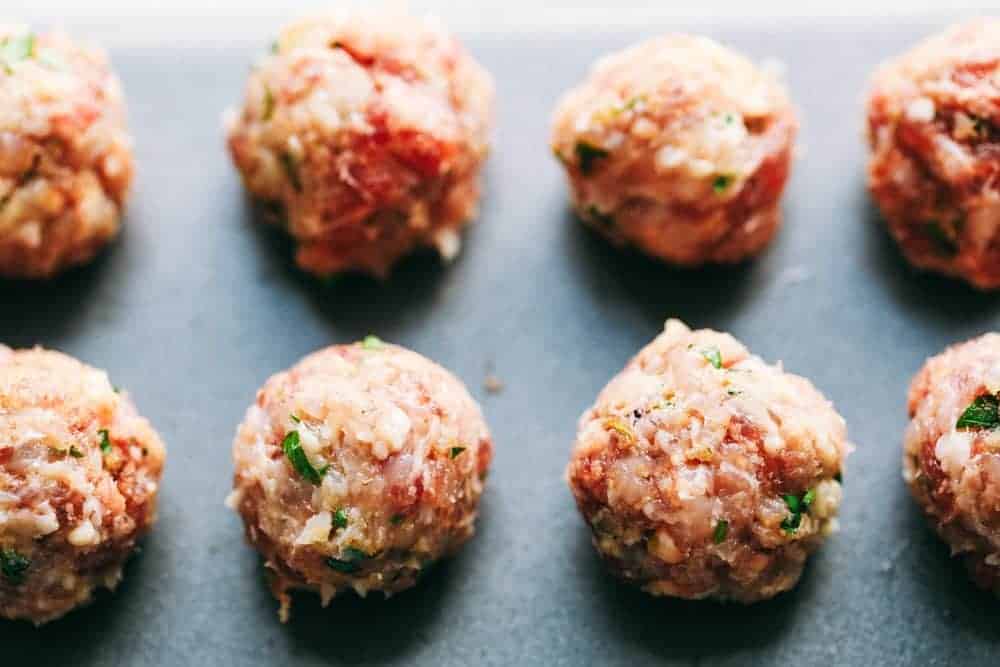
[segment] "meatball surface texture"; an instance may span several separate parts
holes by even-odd
[[[417,353],[367,337],[363,343],[330,347],[310,355],[291,368],[269,379],[248,411],[234,441],[235,487],[227,502],[244,520],[248,540],[264,556],[283,621],[288,617],[291,589],[319,592],[323,605],[346,588],[365,596],[371,589],[389,595],[413,586],[421,572],[438,559],[457,550],[473,533],[478,503],[492,456],[492,439],[478,407],[458,378]]]
[[[928,360],[912,381],[908,396],[909,421],[904,438],[903,475],[914,497],[934,528],[955,555],[962,558],[974,580],[981,586],[1000,595],[1000,420],[997,415],[997,404],[1000,391],[1000,334],[990,333],[965,343],[948,348],[943,353]]]
[[[868,186],[892,235],[908,261],[916,267],[958,277],[983,290],[1000,288],[1000,63],[1000,19],[978,19],[951,28],[924,41],[911,50],[881,66],[872,78],[867,105],[867,122],[871,156],[868,168]]]
[[[132,176],[132,142],[126,128],[122,89],[103,52],[78,45],[61,33],[34,34],[25,26],[0,25],[0,277],[46,279],[68,268],[88,262],[118,233],[122,211]]]
[[[255,197],[278,204],[288,231],[297,244],[296,261],[301,268],[322,276],[353,270],[385,276],[395,261],[420,246],[433,246],[448,260],[460,250],[460,229],[477,214],[480,170],[488,151],[494,92],[491,77],[438,22],[394,13],[345,10],[292,23],[282,31],[272,51],[252,71],[242,109],[227,117],[228,145],[246,186]]]
[[[106,374],[63,354],[38,348],[16,351],[0,346],[0,618],[28,620],[38,624],[56,619],[91,599],[97,588],[114,589],[122,575],[123,564],[155,520],[158,488],[165,456],[162,441],[125,394],[115,392]]]
[[[616,575],[652,594],[694,599],[708,597],[750,602],[769,598],[796,585],[808,556],[837,528],[836,518],[842,495],[839,479],[845,457],[850,450],[844,420],[808,381],[762,361],[729,335],[709,330],[692,331],[679,321],[670,320],[663,333],[646,346],[601,392],[595,404],[582,415],[566,476],[579,509],[592,532],[595,548]]]
[[[779,201],[789,173],[798,124],[793,107],[777,79],[742,56],[707,38],[678,34],[652,39],[599,60],[583,83],[564,95],[554,114],[550,146],[568,174],[572,204],[581,219],[617,244],[630,244],[655,257],[682,266],[736,262],[760,252],[781,224]]]

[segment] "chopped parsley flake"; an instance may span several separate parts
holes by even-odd
[[[734,176],[727,174],[720,174],[714,179],[712,187],[714,192],[717,194],[722,194],[727,190],[734,180]]]
[[[719,369],[722,367],[722,361],[721,354],[718,348],[713,346],[701,350],[702,355],[714,368]]]
[[[722,543],[725,539],[728,532],[728,521],[724,520],[719,520],[716,525],[713,534],[713,541],[716,545]]]
[[[390,517],[390,523],[394,525],[398,525],[402,523],[405,519],[404,515],[400,514],[395,514]]]
[[[264,121],[268,121],[272,118],[275,106],[275,99],[270,88],[265,85],[264,88],[263,104],[262,119]]]
[[[83,458],[84,455],[75,445],[70,447],[69,454],[71,456],[74,458]]]
[[[815,489],[808,489],[801,497],[793,494],[784,495],[783,498],[791,514],[783,520],[780,527],[785,531],[790,533],[795,531],[800,527],[803,513],[806,513],[811,505],[815,500]]]
[[[13,65],[32,57],[35,49],[35,36],[31,32],[20,35],[9,36],[0,41],[0,63],[8,73],[12,73],[12,69]]]
[[[7,582],[15,586],[23,583],[26,570],[30,567],[31,561],[14,550],[9,548],[5,549],[0,549],[0,571]]]
[[[614,227],[616,223],[614,216],[606,213],[604,213],[594,206],[590,206],[587,211],[589,221],[591,221],[607,227]]]
[[[842,472],[838,471],[834,476],[834,478],[837,482],[842,484],[843,482],[843,477]]]
[[[362,344],[363,349],[368,350],[377,350],[381,349],[384,345],[383,341],[374,335],[368,335],[363,339]]]
[[[957,241],[939,221],[935,220],[930,220],[925,225],[925,232],[939,254],[946,256],[951,256],[956,255],[959,249]]]
[[[957,429],[989,429],[997,427],[1000,422],[1000,416],[998,416],[998,398],[996,394],[985,394],[975,398],[972,403],[968,406],[959,418],[956,424]]]
[[[100,448],[103,454],[110,454],[112,451],[112,446],[111,444],[108,430],[103,429],[98,432],[101,437],[100,444]]]
[[[575,143],[575,151],[581,172],[585,175],[589,175],[592,171],[595,162],[600,159],[607,157],[609,153],[608,151],[583,141]]]
[[[282,152],[279,157],[282,165],[290,182],[294,189],[298,192],[302,192],[302,185],[301,176],[299,170],[299,166],[295,158],[287,152]]]
[[[329,466],[324,466],[322,469],[318,470],[312,465],[301,446],[300,437],[298,431],[290,431],[285,437],[282,443],[282,449],[295,470],[306,480],[315,485],[319,485]]]
[[[731,125],[735,122],[736,118],[733,113],[726,113],[723,118],[726,125]]]
[[[333,521],[332,521],[334,528],[346,528],[348,524],[348,517],[346,509],[340,508],[336,510],[333,516]]]
[[[291,420],[297,424],[301,424],[301,419],[297,416],[294,414],[290,414],[289,416]]]
[[[466,451],[466,447],[460,446],[455,446],[450,448],[450,458],[455,459],[465,451]]]
[[[330,568],[342,573],[352,573],[360,568],[360,562],[370,558],[369,554],[353,547],[348,547],[343,550],[344,557],[339,559],[330,557],[326,559],[326,563]]]

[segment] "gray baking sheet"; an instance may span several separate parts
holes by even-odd
[[[48,284],[0,283],[0,341],[16,346],[46,345],[108,370],[114,383],[128,389],[169,445],[159,524],[130,564],[118,592],[37,631],[25,623],[0,623],[3,665],[473,665],[996,665],[998,600],[976,589],[925,526],[899,476],[907,382],[926,357],[951,343],[997,327],[1000,298],[909,270],[880,226],[865,191],[862,104],[865,80],[874,64],[944,23],[874,22],[767,23],[701,30],[759,58],[773,57],[787,64],[789,85],[803,116],[802,147],[785,199],[786,226],[759,260],[736,267],[682,272],[610,247],[570,218],[562,175],[547,147],[548,117],[558,94],[581,78],[591,60],[642,35],[524,34],[465,40],[497,78],[499,127],[488,169],[481,217],[465,237],[465,249],[451,267],[426,254],[406,260],[385,285],[355,276],[327,286],[296,271],[282,235],[258,225],[224,150],[219,115],[238,98],[255,51],[247,47],[113,49],[114,61],[124,80],[137,147],[138,178],[123,237],[94,264]],[[857,450],[848,462],[841,532],[813,558],[797,590],[752,607],[649,598],[610,579],[596,557],[562,478],[578,417],[609,378],[672,317],[733,333],[764,358],[811,378],[844,414]],[[240,522],[223,505],[231,477],[230,444],[236,426],[265,378],[321,346],[358,339],[370,332],[417,350],[458,373],[481,402],[495,435],[496,454],[475,538],[457,557],[438,566],[417,588],[390,599],[343,597],[323,611],[314,597],[298,596],[289,625],[280,625],[256,555],[243,542]],[[488,394],[482,386],[489,372],[505,382],[501,394]],[[650,26],[647,35],[682,26]]]

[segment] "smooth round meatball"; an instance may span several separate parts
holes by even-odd
[[[39,349],[13,351],[0,345],[0,618],[28,620],[40,624],[57,618],[90,600],[98,588],[114,589],[121,578],[124,563],[155,521],[158,488],[165,456],[163,443],[147,421],[138,415],[129,397],[113,389],[106,374],[61,353]]]
[[[779,200],[790,170],[797,124],[794,110],[778,80],[743,57],[706,38],[675,34],[642,43],[599,60],[584,83],[563,97],[555,113],[551,138],[552,150],[564,166],[570,182],[572,204],[581,219],[617,244],[630,244],[651,255],[680,266],[737,262],[760,251],[777,231],[781,220]]]
[[[332,346],[308,356],[289,370],[271,377],[259,392],[238,431],[234,445],[235,485],[227,503],[243,517],[249,542],[264,556],[283,622],[288,616],[291,589],[319,592],[324,607],[337,593],[350,588],[362,596],[373,590],[389,595],[413,586],[421,573],[436,560],[455,551],[473,535],[478,503],[492,456],[492,439],[478,406],[458,379],[421,355],[370,337],[360,344]]]
[[[991,333],[960,345],[955,346],[928,360],[911,383],[908,400],[910,419],[904,438],[903,475],[914,497],[939,535],[949,546],[953,554],[962,558],[977,584],[1000,595],[1000,420],[996,411],[1000,394],[1000,335]]]
[[[582,415],[566,477],[580,511],[593,533],[593,544],[615,574],[651,594],[693,599],[710,597],[748,602],[769,598],[796,585],[809,554],[837,527],[836,517],[841,500],[840,475],[849,446],[844,420],[808,381],[762,361],[729,335],[709,330],[691,331],[679,321],[670,320],[663,333],[646,346],[602,391],[594,405]]]
[[[1000,288],[1000,59],[1000,20],[977,19],[925,40],[910,51],[880,67],[873,78],[867,105],[868,135],[872,153],[868,168],[869,188],[893,237],[914,266],[960,278],[981,289]]]
[[[297,244],[295,258],[300,267],[321,277],[352,270],[385,276],[394,262],[420,246],[434,247],[448,260],[460,249],[459,231],[478,212],[479,172],[487,154],[494,92],[491,77],[438,22],[399,14],[343,11],[294,23],[283,30],[270,55],[263,58],[251,73],[243,109],[227,119],[229,149],[248,189],[256,197],[278,204],[287,230]]]
[[[120,86],[103,52],[74,44],[61,33],[34,34],[25,27],[0,25],[0,277],[46,279],[68,268],[88,262],[118,233],[122,211],[132,176],[131,140],[126,130],[123,98]]]

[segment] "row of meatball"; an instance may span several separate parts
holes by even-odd
[[[437,21],[394,14],[347,10],[289,24],[251,73],[242,108],[226,115],[229,150],[248,190],[270,208],[297,243],[296,262],[318,276],[358,270],[384,276],[398,259],[419,247],[433,246],[447,259],[460,251],[460,231],[477,213],[480,171],[489,150],[494,91],[490,76]],[[780,199],[792,164],[798,120],[787,94],[775,76],[710,39],[672,33],[600,59],[584,82],[563,97],[554,114],[550,147],[567,172],[573,206],[581,218],[615,243],[629,244],[665,261],[685,266],[740,261],[762,250],[781,224]],[[913,265],[960,277],[981,288],[1000,288],[1000,20],[976,19],[928,39],[875,72],[868,97],[869,187],[893,235]],[[42,278],[88,260],[116,234],[132,171],[131,142],[125,128],[122,92],[104,56],[58,34],[34,35],[25,27],[0,28],[0,275]]]
[[[837,528],[844,462],[851,449],[844,420],[808,380],[764,362],[727,333],[691,329],[675,319],[608,384],[580,419],[566,478],[597,549],[614,574],[652,594],[694,599],[708,597],[749,602],[769,598],[796,585],[809,555]],[[283,621],[288,617],[293,589],[317,592],[324,606],[341,591],[395,593],[414,586],[422,572],[472,537],[479,502],[493,454],[493,440],[478,406],[457,377],[420,355],[370,336],[361,342],[321,349],[265,382],[238,429],[233,448],[235,477],[227,504],[243,518],[247,540],[261,553]],[[0,617],[45,623],[88,601],[98,587],[114,588],[138,539],[152,527],[165,451],[160,438],[104,373],[57,352],[0,348],[0,583]],[[931,358],[911,383],[902,472],[913,494],[943,539],[965,560],[976,582],[1000,594],[1000,335],[989,334]]]

